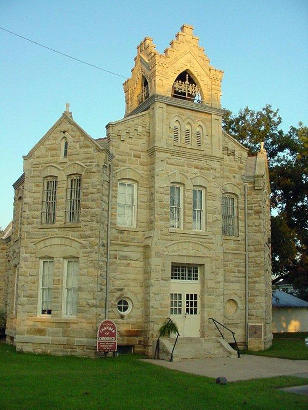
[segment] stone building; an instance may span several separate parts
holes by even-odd
[[[189,351],[193,342],[200,347],[200,355],[223,355],[229,353],[210,318],[214,318],[235,332],[239,343],[257,351],[271,345],[271,288],[269,182],[266,153],[262,147],[256,157],[249,157],[246,149],[222,130],[221,83],[223,72],[212,67],[191,26],[184,25],[162,55],[157,51],[151,38],[145,38],[138,47],[131,78],[124,83],[126,110],[124,119],[107,124],[107,138],[94,140],[74,120],[68,106],[62,116],[24,158],[24,173],[14,185],[15,191],[13,228],[8,252],[10,261],[7,290],[7,341],[15,344],[17,350],[63,354],[94,355],[98,323],[105,318],[114,320],[118,329],[118,344],[138,352],[151,353],[161,325],[168,316],[178,324],[181,344]]]

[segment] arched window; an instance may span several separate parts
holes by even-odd
[[[193,230],[197,230],[200,231],[205,229],[205,193],[206,191],[204,187],[196,186],[194,186],[193,189]]]
[[[185,133],[185,139],[184,137],[185,144],[190,145],[191,143],[191,137],[192,129],[190,124],[186,124]]]
[[[45,178],[44,177],[43,186],[42,211],[41,212],[41,222],[44,224],[54,224],[56,220],[56,207],[57,185],[57,176],[49,176]]]
[[[173,128],[173,139],[174,143],[179,143],[180,141],[180,136],[181,130],[179,121],[175,121]]]
[[[196,145],[199,147],[201,147],[202,143],[202,130],[201,126],[198,126],[196,132]]]
[[[238,236],[238,211],[237,196],[231,193],[225,193],[222,197],[222,231],[223,235],[228,236]]]
[[[67,158],[68,152],[68,142],[66,137],[63,137],[61,141],[61,157],[63,158]]]
[[[124,227],[136,227],[137,205],[137,183],[133,181],[129,180],[120,180],[118,183],[117,209],[117,225]]]
[[[183,186],[179,184],[173,183],[172,183],[170,187],[170,226],[171,228],[175,228],[182,229],[183,225]]]
[[[68,149],[68,142],[65,138],[63,149],[63,157],[65,158],[67,157]]]
[[[76,174],[74,175],[69,175],[67,181],[66,204],[66,222],[75,223],[80,221],[81,197],[81,175]]]
[[[189,73],[186,70],[179,74],[173,84],[172,91],[172,97],[178,98],[195,102],[201,102],[201,92],[198,86]]]

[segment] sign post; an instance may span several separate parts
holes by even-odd
[[[113,356],[114,355],[117,349],[117,330],[116,326],[114,322],[110,320],[105,320],[100,323],[100,324],[98,328],[97,337],[97,350],[98,354],[102,353],[106,356],[108,352],[113,352]]]

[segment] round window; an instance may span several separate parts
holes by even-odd
[[[122,299],[118,300],[117,305],[118,312],[121,314],[128,314],[130,312],[132,305],[130,300],[125,298],[120,298]]]

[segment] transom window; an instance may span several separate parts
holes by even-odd
[[[188,265],[172,265],[171,270],[171,279],[176,280],[177,280],[198,281],[199,277],[199,271],[198,266]]]
[[[57,177],[48,177],[44,179],[44,186],[41,217],[41,222],[45,224],[54,224],[56,219],[56,205],[57,183]]]
[[[170,227],[175,228],[181,228],[182,226],[182,187],[178,185],[171,185],[170,188]]]
[[[237,234],[237,203],[236,198],[234,195],[230,194],[224,194],[222,198],[222,231],[223,235],[228,236],[236,236]]]
[[[204,189],[195,187],[193,190],[193,229],[196,230],[203,230],[204,228],[204,198],[205,194],[204,193]]]
[[[80,218],[80,210],[81,188],[81,175],[71,175],[68,179],[67,185],[66,202],[66,221],[73,223],[79,222]]]
[[[131,181],[120,181],[118,184],[117,212],[117,225],[125,227],[136,227],[136,215],[137,193],[137,184]]]

